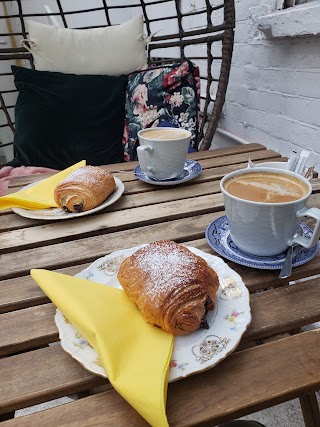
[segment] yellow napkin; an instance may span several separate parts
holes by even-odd
[[[87,340],[97,352],[110,381],[116,390],[153,426],[161,427],[168,426],[165,410],[168,374],[174,339],[172,335],[147,323],[135,305],[127,296],[123,290],[113,288],[85,280],[45,270],[33,269],[30,274],[46,294],[74,326]]]
[[[0,210],[17,207],[31,210],[44,209],[57,206],[53,196],[55,187],[63,180],[75,170],[86,165],[86,161],[84,160],[38,183],[33,186],[9,195],[0,197]]]

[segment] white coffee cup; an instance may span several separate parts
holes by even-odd
[[[305,178],[290,171],[273,168],[268,169],[261,167],[256,167],[251,169],[244,169],[232,172],[223,177],[220,183],[220,187],[224,197],[224,203],[231,237],[236,246],[245,252],[259,256],[271,256],[279,254],[286,250],[287,247],[295,243],[307,248],[314,246],[319,239],[320,227],[320,209],[316,208],[306,208],[305,205],[310,196],[312,189],[310,182]],[[301,198],[292,201],[271,203],[247,200],[231,194],[227,191],[225,185],[226,181],[233,177],[257,172],[272,173],[289,175],[302,182],[305,189],[305,193]],[[316,221],[313,233],[310,239],[300,235],[296,235],[300,219],[305,216],[313,217]]]
[[[137,148],[137,152],[140,166],[142,171],[146,173],[150,178],[158,180],[166,180],[176,178],[182,174],[184,167],[191,137],[191,132],[185,129],[165,127],[166,128],[151,128],[142,130],[138,132],[140,146]]]

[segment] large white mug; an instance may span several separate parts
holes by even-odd
[[[320,228],[320,209],[314,207],[306,209],[305,205],[312,191],[311,183],[305,178],[293,172],[274,168],[255,167],[251,169],[243,169],[232,172],[223,177],[220,183],[220,187],[224,197],[224,203],[231,237],[236,246],[245,252],[259,256],[271,256],[279,254],[295,243],[307,248],[314,246],[319,238]],[[239,178],[249,188],[252,196],[251,178],[256,179],[253,175],[262,172],[268,175],[259,175],[262,187],[268,184],[271,173],[274,180],[279,175],[282,180],[295,183],[301,188],[301,196],[295,200],[282,202],[266,202],[247,200],[242,197],[248,197],[244,194],[230,194],[231,189],[230,184],[233,180],[239,182]],[[309,239],[297,233],[301,218],[306,216],[314,218],[316,222],[311,238]]]
[[[173,179],[179,177],[183,172],[190,141],[191,137],[191,132],[187,130],[176,128],[164,127],[166,128],[150,128],[139,131],[138,134],[140,146],[137,148],[137,152],[140,166],[142,171],[146,173],[150,178],[158,180],[164,180]]]

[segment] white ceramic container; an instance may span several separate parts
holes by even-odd
[[[222,178],[220,185],[224,198],[224,203],[229,226],[230,234],[233,241],[241,250],[250,254],[261,256],[274,256],[284,251],[289,246],[295,243],[307,248],[314,246],[319,238],[320,228],[320,209],[316,208],[306,208],[305,205],[310,196],[312,189],[310,182],[305,178],[290,171],[269,168],[270,172],[287,174],[296,177],[306,184],[309,190],[305,196],[297,200],[280,203],[270,203],[250,201],[239,198],[228,193],[224,187],[225,182],[230,178],[242,174],[255,173],[261,171],[265,172],[265,168],[259,167],[255,167],[251,169],[244,169],[235,171],[228,174]],[[316,222],[313,233],[310,239],[303,236],[294,236],[297,232],[299,224],[303,216],[308,216],[314,218]]]
[[[140,145],[137,149],[138,157],[141,169],[150,178],[157,180],[164,180],[173,179],[179,177],[183,172],[190,141],[192,133],[187,130],[176,128],[165,128],[155,128],[145,129],[138,132],[139,141]],[[163,133],[168,135],[168,139],[156,139],[148,136],[148,134],[155,131],[155,129],[159,130]],[[172,138],[172,134],[176,134],[176,138]]]

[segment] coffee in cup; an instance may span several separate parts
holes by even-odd
[[[184,138],[188,136],[184,130],[182,130],[175,128],[151,128],[145,133],[144,137],[149,139],[158,140],[174,140]]]
[[[138,132],[140,146],[137,148],[137,152],[141,170],[147,174],[151,178],[157,180],[165,180],[177,178],[182,174],[184,167],[191,137],[191,132],[185,129],[165,127],[167,128],[151,128],[142,130]]]
[[[227,175],[222,179],[220,185],[224,198],[224,203],[231,237],[236,246],[245,252],[259,256],[272,256],[282,253],[286,248],[294,243],[309,248],[316,244],[320,231],[320,208],[306,208],[305,205],[311,193],[312,188],[308,180],[294,172],[276,169],[256,168],[238,170]],[[302,236],[296,236],[300,219],[305,216],[309,216],[317,220],[311,239]]]
[[[243,199],[257,202],[274,203],[290,202],[291,201],[298,200],[307,195],[309,187],[296,177],[280,173],[272,173],[264,171],[254,172],[249,174],[241,175],[237,175],[228,179],[224,184],[225,190],[230,194]]]

